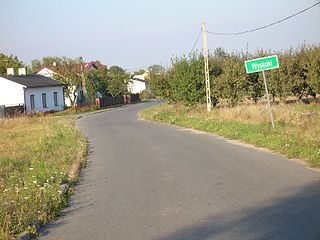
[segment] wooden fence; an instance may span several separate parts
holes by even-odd
[[[96,106],[98,109],[113,106],[128,104],[136,103],[141,101],[140,99],[140,95],[138,94],[131,94],[129,95],[120,96],[110,97],[96,98]]]
[[[24,113],[25,111],[24,105],[12,106],[7,106],[1,105],[0,108],[0,117],[12,117],[20,115]]]

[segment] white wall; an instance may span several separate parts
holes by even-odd
[[[41,69],[37,74],[54,79],[54,76],[55,72],[50,69],[49,69],[45,67],[46,68]],[[72,106],[70,99],[68,96],[65,96],[64,100],[65,102],[65,106],[70,107]],[[80,91],[82,91],[82,88],[81,87],[77,89],[76,94],[78,96],[80,95]],[[73,94],[70,94],[70,95],[73,100]],[[71,90],[73,91],[73,90],[75,87]],[[76,98],[75,100],[77,100]]]
[[[51,110],[58,111],[64,110],[64,101],[63,90],[63,86],[53,86],[51,87],[32,88],[28,88],[25,92],[26,104],[25,102],[26,108],[26,112],[28,113],[32,111],[31,109],[30,96],[30,95],[34,95],[35,97],[35,107],[34,111],[40,112],[53,111]],[[46,93],[47,104],[47,108],[43,108],[42,95],[44,93]],[[54,92],[58,92],[58,106],[54,106]]]
[[[128,87],[128,91],[134,94],[136,93],[140,93],[144,90],[146,90],[146,83],[143,81],[135,80],[131,80],[131,82],[129,83],[127,87]]]
[[[13,106],[17,105],[21,104],[20,105],[24,104],[24,86],[20,84],[13,82],[4,78],[0,77],[0,105]]]
[[[52,70],[45,67],[46,68],[41,69],[37,74],[43,75],[43,76],[51,78],[53,77],[54,73]]]

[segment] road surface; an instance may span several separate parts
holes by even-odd
[[[63,240],[95,239],[100,240],[181,240],[188,239],[205,240],[212,239],[217,240],[242,239],[281,240],[320,239],[320,174],[296,162],[271,153],[231,143],[222,138],[172,126],[139,120],[136,114],[142,109],[154,103],[142,103],[84,117],[78,121],[78,127],[88,135],[90,143],[90,150],[87,167],[82,172],[81,179],[70,202],[70,206],[63,211],[62,216],[42,229],[42,236],[38,239]]]

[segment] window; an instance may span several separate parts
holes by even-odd
[[[43,108],[47,108],[47,100],[46,93],[42,93],[42,98]]]
[[[54,102],[54,106],[58,106],[58,92],[54,92],[53,94]]]
[[[30,100],[31,110],[34,110],[35,108],[35,95],[30,95]]]

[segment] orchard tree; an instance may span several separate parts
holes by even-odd
[[[302,64],[303,65],[304,73],[307,83],[311,90],[310,93],[316,98],[316,94],[320,94],[320,46],[310,46],[305,52]]]

